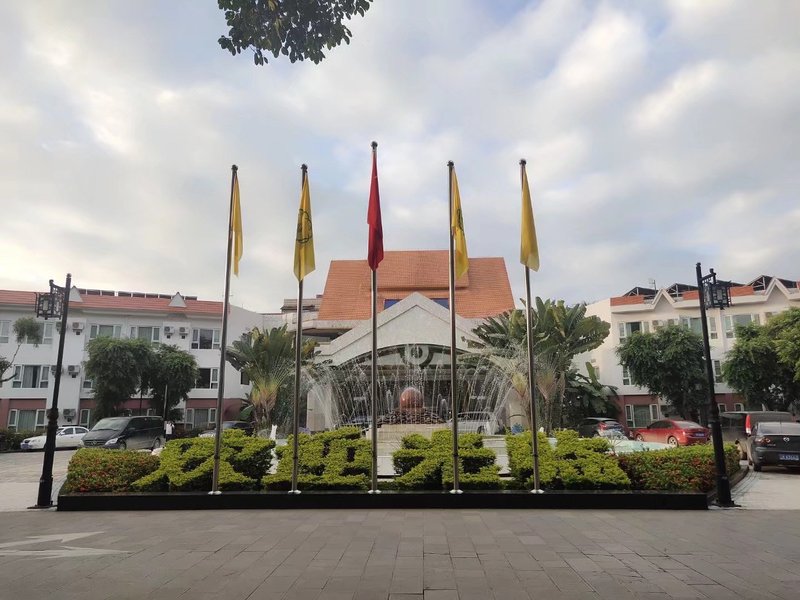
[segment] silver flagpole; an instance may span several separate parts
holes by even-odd
[[[451,378],[451,399],[453,446],[453,472],[454,476],[452,493],[457,494],[462,493],[459,486],[458,424],[457,383],[456,354],[456,322],[455,299],[455,289],[454,238],[452,225],[453,213],[453,195],[452,178],[454,166],[453,161],[448,161],[449,181],[449,218],[448,222],[449,232],[449,295],[451,334],[451,350],[450,354]]]
[[[237,165],[232,165],[231,194],[229,213],[229,220],[227,244],[227,254],[223,311],[223,317],[220,347],[220,360],[215,425],[215,441],[214,462],[212,478],[212,489],[208,494],[215,495],[221,494],[219,488],[219,469],[221,438],[222,433],[221,428],[225,379],[226,346],[229,305],[230,278],[232,251],[233,229],[233,213],[234,191],[238,169]]]
[[[371,371],[371,400],[372,466],[372,488],[369,493],[378,494],[378,470],[377,417],[377,314],[377,269],[371,271],[371,289],[372,313],[371,317],[372,335],[371,361],[372,365]],[[373,157],[375,156],[377,149],[377,143],[372,141]]]
[[[526,299],[526,312],[528,363],[528,382],[530,397],[532,444],[533,474],[533,486],[532,493],[541,493],[544,491],[540,487],[538,447],[538,434],[534,378],[534,363],[532,317],[531,288],[530,283],[530,269],[525,265]],[[520,159],[521,179],[525,169],[526,159]]]
[[[299,494],[298,483],[299,456],[299,407],[302,341],[302,310],[303,288],[303,281],[301,278],[298,283],[297,317],[295,371],[295,379],[293,409],[294,414],[293,425],[293,453],[292,476],[292,486],[289,494]],[[303,164],[301,167],[301,191],[307,175],[307,165]]]

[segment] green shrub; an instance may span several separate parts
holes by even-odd
[[[620,466],[628,475],[634,489],[647,490],[675,490],[709,492],[715,487],[715,465],[713,444],[702,444],[655,451],[647,451],[624,454],[618,457]],[[725,453],[728,475],[732,475],[739,470],[738,452],[734,444],[725,444]]]
[[[452,456],[453,442],[452,432],[448,430],[434,431],[430,440],[416,433],[403,438],[402,447],[393,454],[393,463],[397,476],[393,487],[407,490],[452,488],[454,477]],[[500,489],[503,484],[498,474],[499,468],[495,463],[496,456],[492,450],[483,447],[482,436],[473,433],[459,434],[459,487],[463,489]]]
[[[577,432],[569,430],[562,430],[555,433],[557,441],[556,449],[552,449],[545,435],[540,431],[538,441],[540,487],[547,489],[624,489],[630,487],[630,479],[620,467],[615,457],[607,453],[610,447],[607,441],[601,438],[584,439],[578,437]],[[517,435],[508,435],[506,439],[510,470],[516,487],[520,489],[531,488],[533,484],[533,463],[530,431]]]
[[[68,468],[66,481],[62,488],[62,492],[68,493],[115,492],[126,492],[131,491],[131,483],[156,471],[159,466],[159,458],[145,453],[99,449],[84,448],[78,450],[71,459]]]
[[[141,491],[206,491],[211,489],[212,483],[214,460],[215,438],[189,438],[172,440],[165,445],[158,470],[133,482],[133,489]],[[223,433],[221,440],[219,477],[218,484],[220,490],[226,491],[259,489],[261,478],[268,472],[271,465],[271,455],[275,442],[267,439],[247,436],[240,430],[228,430]]]
[[[20,450],[20,445],[23,440],[27,438],[45,434],[46,431],[37,432],[33,431],[22,431],[18,432],[14,430],[0,430],[0,451]]]
[[[360,429],[354,426],[310,435],[301,433],[298,439],[298,488],[304,490],[369,490],[372,458],[371,444],[368,440],[362,439]],[[291,490],[294,453],[293,448],[293,437],[289,436],[286,446],[277,449],[279,463],[275,474],[263,477],[262,482],[265,488],[271,490]]]

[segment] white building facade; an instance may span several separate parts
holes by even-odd
[[[635,332],[652,332],[667,325],[674,324],[685,326],[702,334],[698,291],[695,285],[674,284],[670,287],[659,289],[635,288],[623,296],[609,298],[587,305],[587,314],[596,316],[611,324],[610,334],[600,347],[577,358],[576,362],[579,366],[589,361],[598,371],[601,382],[617,387],[621,414],[629,427],[642,427],[668,413],[669,407],[662,399],[653,397],[646,390],[631,384],[630,376],[619,363],[616,351],[621,341]],[[754,322],[764,324],[775,314],[792,307],[800,308],[800,290],[796,281],[767,276],[761,276],[748,284],[731,286],[732,305],[724,310],[710,309],[707,314],[711,353],[715,376],[715,391],[720,410],[743,410],[745,401],[723,382],[720,367],[736,341],[735,326]]]

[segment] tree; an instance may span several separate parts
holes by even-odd
[[[218,0],[218,6],[224,12],[229,30],[228,35],[219,37],[220,46],[234,55],[252,47],[254,62],[258,66],[268,63],[267,54],[271,54],[276,58],[281,54],[288,57],[291,62],[308,59],[317,64],[325,58],[324,50],[330,50],[344,42],[349,44],[352,34],[350,30],[344,23],[345,19],[349,20],[357,14],[363,16],[370,7],[372,0]]]
[[[647,388],[652,395],[661,397],[668,401],[683,418],[697,421],[704,412],[707,395],[707,380],[703,350],[703,342],[701,336],[684,327],[673,325],[660,329],[653,333],[635,333],[624,340],[616,350],[621,365],[629,370],[631,381],[634,385]]]
[[[0,356],[0,385],[4,382],[13,379],[14,373],[5,378],[5,373],[11,368],[21,347],[25,343],[30,343],[36,346],[41,342],[42,336],[42,329],[41,324],[31,317],[25,317],[16,320],[12,327],[17,346],[10,360]]]
[[[89,357],[86,363],[86,374],[93,382],[95,393],[96,406],[94,418],[98,419],[119,414],[122,404],[133,396],[138,391],[144,392],[149,388],[148,379],[152,369],[153,355],[151,342],[140,339],[117,339],[109,337],[99,337],[90,341],[87,347]]]
[[[724,379],[733,388],[744,396],[748,406],[759,409],[763,403],[771,410],[787,410],[793,405],[800,406],[800,365],[795,357],[795,351],[800,358],[800,309],[791,309],[773,317],[766,325],[750,324],[736,327],[736,342],[722,366]]]
[[[194,356],[190,353],[173,345],[161,344],[154,353],[146,379],[151,391],[150,406],[154,408],[157,414],[162,414],[165,419],[176,417],[174,409],[182,400],[188,399],[188,392],[195,387],[198,374],[198,367]],[[167,395],[165,400],[165,391]]]
[[[226,357],[229,363],[237,370],[245,374],[252,385],[249,398],[252,408],[252,415],[258,426],[264,428],[269,427],[273,420],[273,412],[280,395],[288,391],[294,374],[294,335],[287,332],[286,326],[263,331],[256,327],[227,349]]]
[[[543,300],[537,296],[531,315],[535,361],[534,383],[541,398],[542,425],[548,432],[562,424],[564,402],[567,389],[567,377],[575,356],[598,347],[610,333],[610,325],[595,316],[586,316],[586,304],[567,306],[564,301]],[[524,311],[516,309],[488,319],[473,331],[480,340],[478,347],[490,355],[490,360],[509,377],[515,389],[523,399],[528,394],[527,375],[527,325]],[[530,409],[528,403],[523,403],[526,419],[530,420]]]
[[[575,426],[584,418],[594,416],[617,418],[619,414],[619,407],[616,401],[618,395],[615,387],[603,385],[598,379],[596,370],[591,363],[587,362],[585,366],[587,374],[585,375],[574,368],[569,369],[566,378],[566,386],[563,422],[569,426]]]

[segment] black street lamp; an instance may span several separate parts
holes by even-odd
[[[717,502],[721,507],[730,507],[735,506],[731,497],[730,483],[727,472],[719,416],[719,409],[715,396],[713,364],[711,360],[710,345],[706,312],[706,308],[717,308],[721,310],[730,306],[730,282],[717,281],[715,272],[712,268],[709,275],[702,276],[701,263],[697,262],[696,268],[706,371],[708,386],[709,418],[715,460],[716,474]]]
[[[50,280],[50,292],[36,295],[36,315],[45,319],[52,318],[61,318],[61,326],[59,332],[59,341],[56,368],[54,379],[53,398],[52,405],[48,413],[48,419],[42,473],[39,483],[37,503],[33,508],[49,508],[53,505],[51,500],[53,481],[52,475],[55,449],[55,442],[58,423],[58,400],[60,385],[69,299],[69,294],[71,286],[71,274],[67,274],[65,286],[62,288]]]

